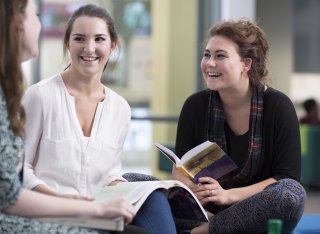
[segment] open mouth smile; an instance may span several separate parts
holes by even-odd
[[[209,78],[216,78],[222,76],[222,73],[216,72],[208,72],[207,75]]]
[[[81,59],[85,61],[93,61],[98,60],[99,57],[85,56],[80,56]]]

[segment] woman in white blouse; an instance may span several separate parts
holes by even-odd
[[[77,10],[69,20],[64,39],[64,51],[65,57],[68,51],[72,60],[65,71],[31,86],[27,91],[23,99],[27,117],[26,122],[26,154],[24,180],[24,186],[29,189],[56,196],[79,199],[92,200],[91,196],[98,188],[126,181],[121,175],[121,155],[125,138],[129,128],[131,116],[130,108],[125,99],[101,83],[102,74],[106,67],[111,53],[117,46],[118,37],[111,16],[105,9],[92,5],[85,5]],[[169,205],[165,195],[154,194],[157,198],[155,204],[145,203],[132,223],[145,228],[152,233],[175,233],[175,227]],[[161,215],[158,211],[158,206],[166,207]],[[157,209],[149,214],[153,206]],[[145,218],[150,219],[151,225]],[[159,216],[164,218],[159,220]]]

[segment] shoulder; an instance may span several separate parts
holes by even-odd
[[[56,75],[46,78],[42,80],[35,84],[33,85],[39,86],[41,88],[51,88],[55,86],[60,85],[62,81],[62,78],[60,74],[56,74]]]
[[[207,90],[204,90],[194,93],[187,98],[186,101],[187,102],[201,102],[207,100],[209,100],[210,94],[210,90],[206,89]]]
[[[206,107],[209,101],[210,97],[210,90],[206,89],[193,94],[189,96],[186,100],[184,104],[184,108],[188,107],[191,108],[201,108]]]
[[[280,91],[270,87],[269,86],[265,92],[264,97],[264,99],[265,107],[275,109],[289,108],[293,108],[293,104],[289,97],[285,94]]]
[[[122,110],[130,111],[130,107],[127,101],[127,100],[117,93],[111,89],[107,87],[105,87],[105,88],[107,95],[108,100],[110,103],[110,105],[114,107],[124,109]]]
[[[202,124],[207,122],[206,120],[208,112],[210,96],[211,91],[209,90],[204,90],[193,94],[187,98],[181,109],[179,117],[179,125],[187,124],[188,125],[197,123],[202,125]]]
[[[265,91],[264,98],[264,113],[267,117],[269,120],[273,119],[278,121],[281,120],[280,122],[284,122],[291,123],[291,121],[297,122],[297,115],[293,104],[289,97],[285,94],[280,91],[273,88],[267,87],[269,88]]]
[[[59,87],[62,80],[61,81],[61,76],[58,74],[51,77],[47,78],[46,78],[30,86],[26,91],[25,95],[28,95],[38,93],[48,94],[52,93],[52,91],[56,90],[57,87]]]
[[[59,103],[58,99],[62,95],[58,95],[59,92],[61,92],[62,82],[63,82],[60,75],[57,75],[50,77],[43,80],[30,86],[26,91],[22,99],[22,103],[28,112],[28,109],[36,107],[39,108],[39,105],[40,106],[44,107],[48,105],[48,103]]]

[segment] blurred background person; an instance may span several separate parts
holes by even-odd
[[[318,104],[316,100],[312,98],[308,99],[303,102],[303,107],[305,111],[305,116],[301,117],[300,122],[302,124],[307,124],[320,126],[320,121],[318,113],[319,113],[318,108]]]

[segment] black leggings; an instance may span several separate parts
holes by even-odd
[[[275,183],[268,186],[261,192],[243,201],[233,205],[215,215],[210,219],[209,228],[210,234],[219,233],[227,234],[228,233],[267,233],[267,223],[268,219],[281,219],[283,223],[282,233],[292,233],[292,232],[298,223],[303,213],[306,197],[306,193],[302,185],[297,181],[290,179],[282,179]]]

